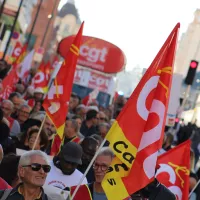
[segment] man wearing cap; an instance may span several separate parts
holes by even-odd
[[[47,177],[45,184],[46,185],[48,185],[60,188],[60,189],[64,189],[64,188],[73,186],[78,185],[83,175],[78,169],[77,171],[77,166],[82,164],[81,158],[82,156],[82,149],[80,145],[73,142],[69,142],[63,146],[62,149],[58,155],[54,157],[52,162],[50,163],[51,167],[51,170]],[[87,180],[86,177],[82,183],[83,184],[87,184]]]

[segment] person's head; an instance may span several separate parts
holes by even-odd
[[[81,165],[82,163],[81,159],[82,155],[82,148],[79,144],[72,142],[68,142],[63,146],[61,151],[58,156],[59,158],[60,167],[63,174],[67,175],[71,175],[74,172],[78,165]]]
[[[18,156],[14,154],[7,154],[9,155],[5,155],[0,166],[0,177],[4,179],[7,183],[13,187],[17,186],[20,182],[20,180],[18,174],[18,167],[20,156]]]
[[[47,175],[51,168],[49,164],[48,158],[46,154],[43,152],[39,150],[32,150],[34,151],[29,151],[23,154],[20,159],[19,163],[18,172],[19,176],[23,183],[25,185],[33,187],[40,187],[44,185]]]
[[[36,88],[34,91],[34,99],[37,101],[39,101],[43,99],[44,95],[44,90],[43,92],[42,88]]]
[[[174,139],[174,138],[173,134],[169,133],[165,133],[167,134],[165,135],[162,147],[165,149],[172,145],[172,143]]]
[[[33,109],[34,112],[39,112],[41,110],[42,106],[42,101],[36,101],[34,106]]]
[[[25,89],[24,85],[20,83],[19,82],[16,86],[16,90],[15,91],[22,95],[24,93]]]
[[[18,92],[14,92],[10,94],[9,98],[10,102],[11,100],[14,105],[14,111],[18,110],[23,101],[22,97]]]
[[[102,123],[100,124],[99,125],[99,133],[103,139],[104,137],[105,139],[105,137],[107,134],[110,128],[110,125],[107,123]]]
[[[81,116],[77,115],[73,116],[72,119],[73,119],[77,122],[78,126],[78,130],[80,130],[82,123],[83,120]]]
[[[18,111],[18,115],[17,119],[20,124],[24,123],[29,117],[31,111],[31,107],[29,105],[25,104],[24,104],[20,106]]]
[[[99,120],[99,116],[97,111],[95,110],[89,110],[86,114],[86,121],[91,121],[93,125],[97,125]]]
[[[36,143],[35,150],[41,150],[43,148],[45,149],[47,147],[48,143],[48,138],[45,132],[42,130],[40,133],[40,134]],[[39,132],[39,129],[35,128],[31,130],[30,131],[28,135],[28,144],[30,151],[33,147]]]
[[[93,165],[94,172],[95,176],[95,180],[97,183],[101,183],[111,163],[114,156],[114,155],[110,148],[108,147],[103,147],[97,157]]]
[[[82,119],[84,119],[87,111],[86,106],[83,104],[81,104],[77,106],[76,109],[76,114],[80,116],[81,116]]]
[[[83,164],[88,165],[94,156],[99,145],[98,141],[92,137],[87,137],[81,142],[81,146],[83,150],[82,161]]]
[[[54,125],[51,120],[47,117],[46,117],[43,128],[47,135],[50,137],[55,134],[56,134],[56,130]]]
[[[28,98],[28,99],[33,97],[34,93],[34,87],[33,86],[29,86],[28,88],[27,86],[26,94],[26,98]]]
[[[100,111],[99,114],[99,123],[105,123],[107,121],[106,116],[106,114],[104,112]]]
[[[1,108],[3,112],[5,118],[6,116],[6,118],[9,117],[11,115],[14,109],[14,107],[13,103],[9,100],[3,100],[3,102],[1,104]]]
[[[76,120],[72,119],[67,119],[69,120],[66,120],[64,132],[66,138],[71,138],[77,135],[77,134],[79,130],[78,123],[77,124]]]
[[[96,140],[98,141],[98,146],[100,146],[103,141],[103,139],[100,135],[96,134],[93,134],[89,137],[92,137]]]

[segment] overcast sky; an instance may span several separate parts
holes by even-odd
[[[75,0],[75,4],[79,11],[80,17],[82,21],[85,20],[84,35],[88,35],[104,39],[120,47],[125,53],[127,60],[127,64],[126,68],[129,70],[139,65],[142,69],[148,67],[169,34],[178,21],[181,23],[180,35],[187,30],[188,25],[193,19],[195,10],[200,7],[200,0],[138,0],[140,1],[133,0]],[[68,0],[61,0],[60,7]]]

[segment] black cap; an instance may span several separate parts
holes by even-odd
[[[82,152],[82,147],[78,144],[73,142],[69,142],[67,143],[62,147],[61,154],[63,157],[65,161],[75,163],[81,165],[82,163],[81,159],[83,151]]]

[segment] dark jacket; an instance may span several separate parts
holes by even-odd
[[[83,121],[82,125],[81,126],[80,131],[85,137],[90,136],[94,134],[97,134],[97,130],[96,126],[92,126],[89,128],[87,127],[86,122],[87,121]]]
[[[12,189],[9,195],[6,200],[24,200],[24,199],[23,195],[19,192],[19,186],[21,185],[20,183],[17,187]],[[37,200],[49,200],[49,198],[47,196],[44,192],[42,188],[40,189],[42,189],[42,193],[40,198]],[[3,196],[4,192],[4,190],[0,190],[0,198]]]

